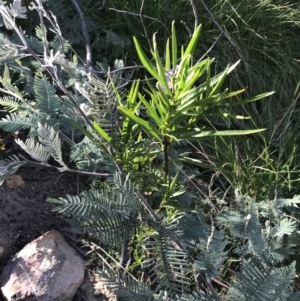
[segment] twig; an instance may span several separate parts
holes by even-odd
[[[206,247],[208,252],[209,250],[209,246],[213,238],[215,228],[214,223],[212,216],[210,216],[211,222],[211,233],[208,238],[207,242],[207,246]]]
[[[189,37],[192,37],[192,33],[190,29],[186,23],[186,21],[185,23],[182,19],[180,22],[184,25],[189,34]]]
[[[124,268],[127,261],[128,255],[129,240],[127,239],[125,239],[122,245],[121,254],[120,259],[119,266]]]
[[[141,23],[143,27],[146,39],[147,39],[148,44],[151,50],[152,48],[150,40],[147,29],[145,25],[143,14],[144,2],[146,0],[142,0],[141,6],[140,9],[140,15]]]
[[[119,265],[119,270],[124,269],[125,267],[126,262],[128,257],[128,253],[129,241],[128,239],[125,239],[122,245],[120,260]],[[116,296],[115,299],[115,301],[121,301],[124,299],[121,297]],[[119,280],[120,282],[120,279]]]
[[[219,40],[223,34],[222,32],[221,32],[215,41],[211,46],[202,56],[197,62],[198,63],[204,59],[213,48]]]
[[[199,23],[197,10],[195,5],[194,0],[190,0],[191,5],[192,7],[195,20],[194,30],[195,32],[197,28]]]
[[[216,278],[212,278],[213,281],[218,284],[228,289],[230,287],[224,283]]]
[[[164,7],[164,26],[165,24],[164,33],[164,45],[166,45],[167,39],[167,32],[166,30],[168,22],[168,15],[169,1],[167,0],[165,0]]]
[[[247,229],[249,224],[249,222],[252,217],[249,213],[245,218],[244,230],[243,243],[243,249],[241,263],[241,276],[243,272],[243,267],[245,255],[245,250],[244,250],[246,242]]]
[[[146,15],[143,15],[143,17],[157,22],[159,23],[167,30],[168,34],[169,36],[170,34],[170,33],[168,29],[163,22],[156,18],[150,17]],[[121,13],[130,14],[128,15],[136,16],[140,17],[140,14],[126,11],[124,10],[118,10],[113,8],[109,8],[109,10]]]
[[[106,177],[113,176],[113,174],[103,173],[88,172],[84,171],[70,169],[66,169],[65,172],[75,173],[76,174],[89,175],[93,176]],[[20,157],[25,160],[25,163],[23,164],[32,164],[49,168],[59,169],[59,167],[51,165],[47,163],[43,163],[32,161],[24,157],[23,155],[19,154]]]
[[[226,38],[236,51],[239,57],[243,63],[245,67],[247,74],[248,80],[250,86],[250,80],[249,76],[248,65],[244,57],[239,49],[237,45],[232,39],[227,32],[222,29],[221,25],[217,22],[212,13],[206,5],[204,1],[205,0],[200,0],[204,8],[207,12],[211,18],[212,21],[217,27],[220,31]]]
[[[71,0],[72,3],[79,16],[81,24],[82,33],[85,41],[86,49],[86,61],[88,68],[91,68],[92,64],[92,48],[91,46],[89,37],[85,20],[83,13],[78,4],[76,1],[77,0]]]
[[[232,39],[228,33],[222,29],[222,28],[219,24],[214,17],[212,13],[206,5],[204,1],[205,0],[200,0],[204,8],[211,18],[212,21],[222,33],[235,50],[237,53],[242,62],[243,62],[248,82],[249,93],[251,96],[252,92],[252,87],[249,69],[248,68],[248,64],[237,45]],[[258,119],[259,123],[262,124],[262,122],[259,114],[256,108],[254,103],[251,104],[253,110],[255,114]]]

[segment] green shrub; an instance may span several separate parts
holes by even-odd
[[[13,156],[0,160],[0,178],[2,182],[21,166],[30,162],[47,167],[57,168],[62,172],[73,172],[107,180],[101,185],[77,195],[47,200],[57,204],[56,211],[70,217],[70,231],[98,241],[97,252],[101,262],[97,271],[106,289],[124,300],[163,300],[167,298],[183,300],[299,300],[299,294],[293,290],[292,283],[296,274],[296,252],[299,246],[299,197],[288,199],[259,200],[242,194],[236,190],[234,196],[220,198],[217,194],[203,196],[197,184],[198,167],[224,173],[224,168],[207,164],[192,156],[190,150],[198,143],[214,139],[262,132],[262,129],[216,129],[215,119],[230,120],[249,118],[231,112],[233,107],[252,102],[272,94],[266,93],[250,98],[240,98],[244,90],[232,91],[222,88],[237,64],[230,65],[220,73],[212,74],[212,59],[193,62],[192,58],[200,33],[201,26],[197,27],[188,44],[179,54],[174,22],[171,31],[171,39],[166,42],[163,61],[154,35],[149,58],[135,37],[134,42],[141,63],[153,78],[147,78],[146,85],[140,88],[138,79],[128,91],[118,86],[116,78],[107,72],[107,81],[100,78],[91,64],[82,65],[78,57],[70,55],[70,44],[64,39],[54,17],[45,10],[40,1],[33,2],[32,8],[40,17],[40,25],[36,29],[35,36],[27,35],[16,26],[17,18],[25,18],[27,9],[15,0],[11,8],[1,3],[0,10],[7,31],[13,29],[14,35],[1,35],[0,49],[2,74],[0,92],[5,94],[0,101],[9,114],[0,120],[0,127],[6,131],[24,131],[28,138],[24,141],[17,138],[16,142],[31,158]],[[76,169],[70,168],[62,149],[62,143],[70,143],[70,159],[76,163]],[[51,165],[50,156],[56,162]]]

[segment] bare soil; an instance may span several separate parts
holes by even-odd
[[[0,188],[0,248],[4,249],[4,254],[0,255],[0,274],[7,261],[19,251],[28,243],[52,229],[61,231],[66,224],[63,216],[51,211],[56,206],[46,201],[48,197],[55,198],[63,197],[67,194],[73,195],[77,193],[78,187],[77,176],[66,173],[61,173],[57,170],[30,168],[23,167],[19,169],[16,174],[21,176],[25,183],[25,187],[16,187],[8,188],[7,183],[4,182]],[[73,299],[77,301],[91,299],[86,297],[87,292],[84,292],[83,286]],[[88,285],[91,290],[91,284],[87,285],[85,280],[85,289]],[[2,301],[2,297],[0,292],[0,301]]]

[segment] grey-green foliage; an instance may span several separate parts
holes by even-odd
[[[201,215],[201,210],[183,214],[175,213],[171,220],[166,217],[159,223],[151,219],[139,203],[139,199],[134,193],[134,186],[128,179],[124,180],[117,174],[111,189],[111,194],[105,190],[92,191],[78,196],[49,200],[59,205],[55,209],[67,216],[72,216],[71,222],[71,230],[80,233],[86,233],[111,247],[116,246],[117,242],[123,243],[125,238],[135,242],[134,233],[146,230],[147,234],[140,244],[134,245],[144,257],[139,266],[151,280],[153,288],[150,295],[155,296],[165,294],[172,300],[219,300],[209,295],[193,292],[197,289],[196,280],[199,275],[204,275],[207,284],[217,277],[222,277],[222,269],[226,269],[224,264],[230,255],[227,247],[231,246],[234,239],[236,246],[235,252],[240,264],[240,271],[236,276],[227,293],[221,296],[227,300],[251,300],[255,301],[272,300],[297,300],[299,294],[293,291],[292,284],[295,274],[295,264],[292,260],[292,255],[296,250],[294,234],[299,238],[297,228],[299,224],[290,217],[284,215],[284,209],[288,213],[287,207],[297,209],[297,205],[300,201],[299,197],[289,200],[278,200],[256,203],[254,199],[239,196],[235,199],[239,204],[240,211],[225,211],[215,217],[216,227]],[[119,272],[108,266],[105,271],[98,271],[105,287],[111,292],[127,300],[158,300],[149,298],[149,289],[139,282],[127,271]],[[171,232],[179,239],[181,246],[169,242]],[[273,214],[277,210],[282,214],[276,219],[268,220],[269,214]]]
[[[0,119],[0,128],[7,132],[22,132],[29,136],[26,142],[16,141],[33,159],[47,166],[50,156],[59,163],[61,170],[68,170],[67,163],[62,156],[62,142],[71,144],[71,150],[70,159],[77,163],[79,167],[87,167],[86,171],[96,172],[109,171],[113,169],[111,162],[94,144],[82,142],[82,128],[90,129],[93,121],[97,121],[108,131],[112,134],[117,133],[116,125],[119,117],[116,111],[116,98],[109,79],[104,81],[88,73],[84,65],[79,65],[77,56],[69,57],[70,43],[62,37],[60,28],[53,14],[46,12],[39,1],[33,1],[30,8],[37,13],[42,11],[45,15],[40,17],[40,22],[49,22],[49,29],[41,23],[34,32],[21,32],[16,25],[18,18],[26,18],[27,7],[21,6],[21,2],[13,1],[13,8],[1,4],[0,11],[3,22],[2,27],[7,34],[0,34],[0,73],[1,93],[0,104],[6,109],[8,114]],[[61,94],[61,89],[68,89],[68,95]],[[2,164],[9,164],[3,160]],[[14,34],[9,34],[12,29]]]
[[[138,227],[139,221],[138,215],[141,210],[141,205],[138,201],[134,191],[134,187],[128,178],[123,183],[119,175],[115,179],[115,184],[111,190],[107,189],[86,191],[78,196],[67,196],[66,198],[52,199],[48,201],[58,204],[56,211],[72,217],[70,222],[72,231],[79,233],[86,233],[93,237],[98,239],[102,242],[112,247],[116,246],[120,246],[123,240],[128,240],[133,234],[135,228]]]
[[[256,259],[250,259],[244,261],[243,273],[239,275],[239,279],[233,283],[233,284],[229,289],[229,295],[228,300],[233,301],[242,301],[251,300],[255,301],[272,300],[278,300],[282,301],[293,300],[299,300],[299,294],[293,291],[291,284],[295,275],[295,262],[291,263],[290,265],[279,268],[271,268],[265,265]]]

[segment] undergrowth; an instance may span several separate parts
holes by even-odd
[[[64,1],[33,1],[23,6],[18,0],[0,4],[3,32],[0,36],[0,103],[6,114],[0,121],[1,130],[26,137],[15,139],[16,155],[3,157],[0,161],[0,183],[28,162],[44,168],[56,168],[63,172],[83,174],[93,179],[93,186],[79,195],[47,200],[57,205],[55,210],[70,218],[70,231],[86,238],[85,246],[94,250],[93,255],[100,258],[95,272],[101,279],[103,288],[121,300],[202,300],[300,300],[294,284],[298,273],[299,215],[298,178],[297,82],[298,66],[293,41],[298,32],[297,5],[283,5],[282,1],[220,1],[216,4],[202,1],[179,1],[173,7],[164,0],[150,3],[130,2],[120,8],[121,2],[110,1],[111,8],[88,0],[84,8],[81,1],[72,1],[74,9]],[[73,26],[77,15],[81,17],[81,25]],[[103,19],[94,23],[98,9]],[[142,73],[130,73],[136,66]],[[111,23],[111,15],[119,16]],[[127,69],[127,62],[135,65]],[[132,33],[138,29],[138,36]]]

